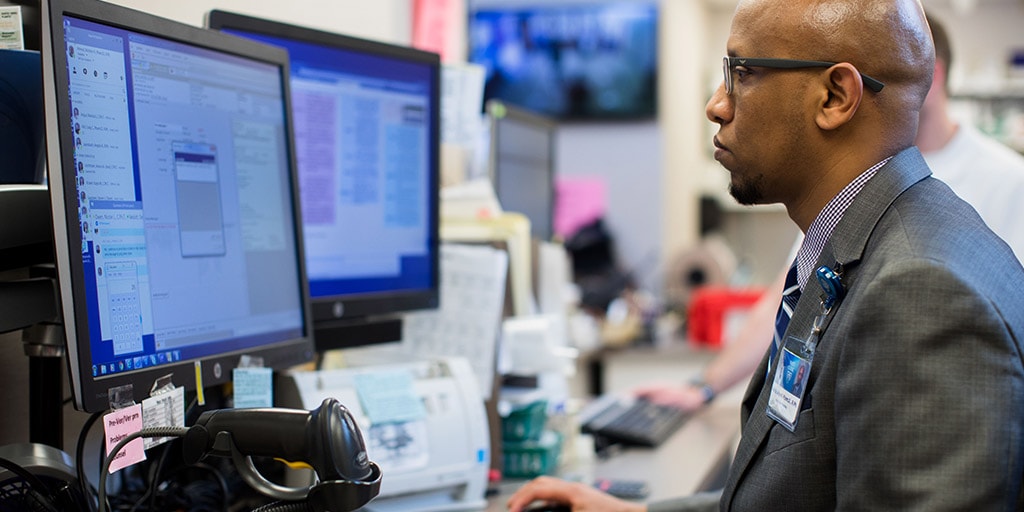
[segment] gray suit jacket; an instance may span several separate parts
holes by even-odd
[[[847,294],[821,336],[796,430],[792,433],[765,415],[774,367],[766,385],[767,358],[763,360],[748,388],[742,407],[742,435],[719,506],[722,510],[757,511],[866,510],[972,511],[1020,510],[1024,461],[1024,273],[1009,247],[990,232],[973,209],[934,178],[915,147],[897,154],[865,186],[836,228],[816,265],[841,266]],[[819,309],[820,287],[813,277],[806,285],[786,334],[805,338]],[[702,509],[681,500],[650,505],[650,511]]]

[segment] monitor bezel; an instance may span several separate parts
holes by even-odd
[[[200,383],[205,388],[228,382],[243,355],[261,358],[265,367],[282,369],[313,360],[312,321],[308,299],[308,283],[305,279],[305,263],[296,173],[288,172],[299,285],[302,326],[300,335],[266,345],[238,350],[110,375],[93,377],[91,370],[91,352],[84,272],[81,251],[73,249],[82,243],[77,210],[74,173],[64,174],[61,169],[73,169],[73,140],[66,53],[63,49],[65,36],[63,18],[68,16],[142,34],[266,63],[279,68],[283,98],[287,159],[289,167],[295,170],[289,84],[289,65],[286,53],[277,48],[220,34],[120,6],[92,0],[42,0],[42,51],[44,107],[55,255],[71,386],[76,409],[97,413],[109,409],[111,390],[131,386],[133,400],[140,401],[148,396],[158,379],[194,392]]]
[[[502,195],[500,175],[499,139],[502,126],[502,121],[506,119],[511,121],[538,127],[547,133],[550,148],[547,165],[548,173],[546,186],[550,193],[545,220],[545,224],[542,228],[549,236],[545,237],[540,236],[531,218],[531,236],[536,239],[544,241],[552,241],[555,237],[555,224],[554,220],[557,191],[556,187],[557,131],[560,124],[555,119],[497,99],[487,100],[485,107],[488,116],[490,127],[489,159],[488,172],[492,186],[500,203]],[[502,208],[507,207],[502,203]]]
[[[311,299],[315,328],[332,332],[330,341],[317,337],[317,347],[342,348],[395,340],[356,339],[338,339],[337,327],[377,322],[391,322],[401,313],[438,307],[440,299],[440,123],[440,81],[441,67],[439,54],[408,47],[390,44],[232,12],[215,9],[208,12],[205,18],[205,26],[215,30],[234,30],[293,40],[381,57],[428,65],[434,68],[431,87],[430,131],[433,137],[428,188],[431,192],[429,218],[432,287],[425,289],[401,290],[316,297]]]

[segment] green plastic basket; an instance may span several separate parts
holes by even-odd
[[[533,478],[538,476],[552,474],[557,468],[562,445],[562,436],[554,431],[546,430],[541,433],[539,440],[517,441],[503,441],[503,478]]]
[[[503,441],[535,441],[540,439],[547,419],[547,400],[539,400],[515,408],[508,416],[502,418],[501,423]]]

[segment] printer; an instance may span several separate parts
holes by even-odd
[[[284,407],[315,408],[327,397],[334,397],[350,410],[360,427],[366,443],[368,456],[381,467],[383,475],[379,495],[361,510],[372,512],[410,511],[429,512],[449,512],[482,510],[486,508],[485,494],[491,453],[485,408],[473,370],[465,358],[451,357],[428,360],[397,362],[340,369],[286,372],[278,375],[276,385],[277,404]],[[306,474],[297,478],[312,478]]]

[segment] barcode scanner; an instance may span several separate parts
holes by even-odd
[[[310,411],[278,408],[226,409],[204,412],[184,437],[184,461],[192,465],[207,456],[231,457],[244,480],[257,490],[276,499],[292,501],[308,499],[311,503],[318,501],[325,504],[327,510],[353,510],[362,506],[379,493],[381,474],[379,467],[368,459],[362,435],[350,411],[333,398],[326,398],[318,408]],[[306,465],[315,471],[319,482],[309,487],[286,487],[268,481],[255,469],[251,456],[275,457],[291,465]]]

